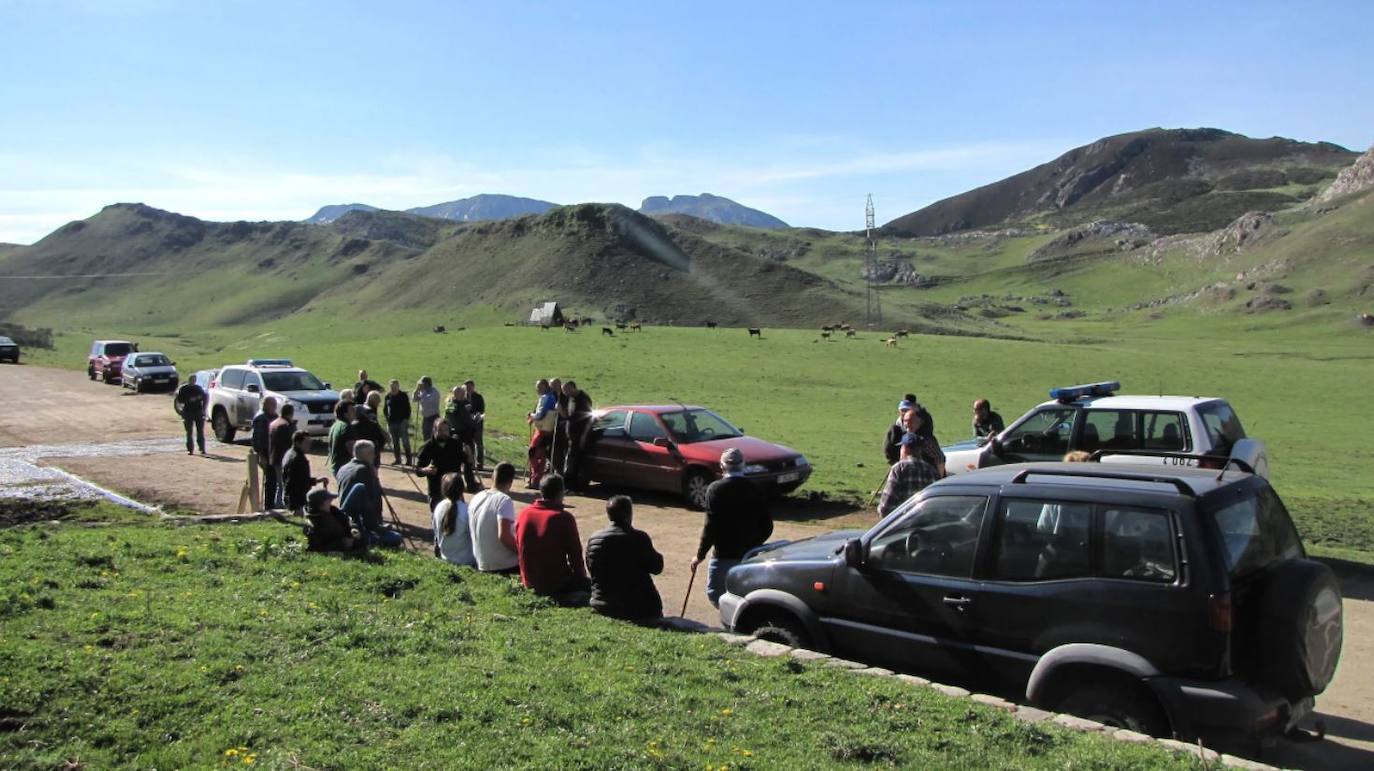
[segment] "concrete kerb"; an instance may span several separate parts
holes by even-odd
[[[915,687],[926,687],[952,698],[967,699],[980,705],[1006,712],[1018,720],[1029,724],[1052,723],[1065,729],[1098,734],[1115,741],[1142,746],[1151,744],[1177,754],[1186,754],[1209,764],[1220,763],[1224,767],[1268,771],[1278,771],[1274,766],[1230,755],[1223,755],[1205,747],[1171,739],[1159,739],[1127,729],[1114,729],[1099,722],[1061,713],[1055,713],[1024,705],[1019,705],[989,694],[973,693],[963,688],[935,682],[917,676],[895,673],[890,670],[834,657],[826,654],[763,640],[750,636],[721,632],[716,635],[728,645],[740,647],[756,655],[767,657],[787,656],[798,662],[819,664],[870,677],[890,678]]]

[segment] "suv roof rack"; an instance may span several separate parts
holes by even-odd
[[[1027,468],[1017,472],[1010,482],[1014,484],[1025,484],[1031,475],[1055,476],[1094,479],[1113,479],[1163,484],[1173,486],[1181,495],[1196,497],[1194,489],[1181,479],[1148,473],[1141,473],[1106,471],[1084,468]]]
[[[1107,456],[1118,455],[1148,457],[1173,458],[1189,460],[1208,461],[1219,464],[1210,469],[1226,468],[1233,464],[1246,473],[1255,474],[1254,469],[1250,464],[1240,458],[1199,453],[1187,453],[1163,451],[1139,450],[1124,450],[1100,449],[1092,453],[1091,458],[1093,462],[1100,462],[1103,457]]]

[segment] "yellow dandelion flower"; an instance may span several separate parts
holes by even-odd
[[[242,762],[246,765],[251,765],[255,763],[256,759],[256,754],[250,754],[243,757]]]
[[[234,748],[229,748],[224,751],[224,755],[227,757],[234,757],[238,755],[238,750]]]
[[[733,713],[733,709],[728,707],[721,710],[721,715],[726,716],[731,716]]]

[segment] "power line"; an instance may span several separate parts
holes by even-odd
[[[875,211],[872,195],[868,193],[865,210],[865,227],[867,246],[865,258],[866,322],[869,326],[882,322],[881,301],[875,282],[878,270],[876,241],[874,232],[876,228]]]

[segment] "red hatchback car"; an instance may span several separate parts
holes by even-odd
[[[786,494],[803,485],[813,470],[805,457],[793,449],[748,436],[715,413],[701,407],[678,405],[631,405],[597,410],[582,465],[583,480],[682,494],[693,508],[704,508],[707,486],[720,477],[719,458],[727,448],[738,448],[745,456],[745,475],[772,494]]]

